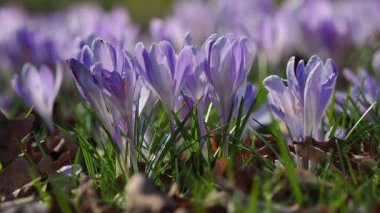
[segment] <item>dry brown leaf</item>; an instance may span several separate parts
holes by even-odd
[[[29,133],[32,127],[35,118],[31,115],[25,119],[17,120],[8,120],[4,114],[0,110],[0,162],[5,166],[11,163],[17,157],[20,152],[20,148],[19,141]]]
[[[31,180],[29,176],[28,171],[29,166],[27,161],[23,158],[17,158],[3,170],[0,174],[0,193],[4,195],[5,195],[9,194],[22,187],[26,184],[30,182]]]

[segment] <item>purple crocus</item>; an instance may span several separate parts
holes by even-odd
[[[355,103],[359,109],[361,113],[364,113],[368,108],[373,103],[377,100],[380,90],[378,86],[380,82],[380,51],[376,51],[373,56],[372,63],[373,67],[376,72],[372,76],[365,68],[360,68],[356,74],[350,69],[345,69],[343,72],[345,79],[351,82],[351,89],[349,95]],[[347,99],[347,95],[346,92],[338,91],[336,92],[337,100],[337,104],[338,102],[337,109],[339,111],[343,111],[344,104]],[[345,109],[350,113],[349,109]],[[348,104],[352,105],[351,103]]]
[[[158,43],[153,43],[149,49],[146,49],[142,43],[137,43],[135,50],[135,58],[136,60],[138,73],[142,76],[147,85],[159,96],[168,114],[172,133],[174,130],[174,121],[172,117],[172,113],[175,109],[176,100],[179,95],[192,66],[192,51],[190,47],[184,47],[177,56],[172,45],[166,41],[162,41]]]
[[[286,73],[287,77],[287,85],[284,84],[283,79],[276,75],[268,76],[263,82],[264,87],[268,90],[268,101],[274,115],[285,122],[291,133],[294,141],[301,141],[309,137],[311,137],[319,141],[324,140],[320,133],[321,121],[330,100],[337,76],[337,69],[332,59],[328,59],[324,65],[322,61],[318,56],[312,56],[309,60],[306,67],[302,59],[298,64],[295,70],[295,58],[293,57],[289,60]]]
[[[134,135],[135,110],[141,110],[146,102],[149,94],[145,92],[143,83],[136,74],[132,56],[127,52],[99,39],[94,39],[91,44],[84,45],[79,56],[79,60],[75,59],[71,59],[67,62],[74,74],[79,90],[98,114],[101,118],[116,144],[121,154],[124,156],[125,148],[124,140],[121,136],[121,131],[128,131],[128,136],[130,147],[130,158],[134,169],[137,169],[137,164]]]
[[[184,86],[184,93],[191,97],[196,103],[206,96],[208,87],[209,85],[206,75],[205,70],[205,66],[206,58],[204,53],[202,49],[195,46],[188,46],[191,48],[192,52],[192,65]]]
[[[379,92],[378,85],[379,81],[376,77],[369,74],[366,69],[361,68],[356,76],[351,70],[347,69],[345,69],[343,73],[345,78],[351,82],[352,82],[352,88],[350,96],[356,101],[360,101],[357,103],[360,109],[364,112],[369,105],[373,103],[377,100],[378,90]]]
[[[84,98],[88,101],[92,108],[95,112],[102,120],[105,127],[110,133],[117,146],[119,152],[123,153],[125,147],[122,140],[119,125],[120,113],[116,110],[117,108],[115,104],[107,99],[100,86],[96,83],[95,78],[89,68],[76,59],[71,59],[67,62],[74,75],[77,85],[78,89]]]
[[[97,84],[110,94],[111,100],[128,119],[128,121],[133,114],[133,108],[137,99],[136,95],[138,95],[142,85],[138,80],[137,75],[134,69],[133,59],[129,52],[124,51],[120,48],[115,48],[110,44],[99,39],[94,39],[90,45],[85,45],[82,49],[80,56],[80,61],[90,69],[95,79]]]
[[[341,49],[343,44],[347,43],[347,35],[348,31],[347,26],[345,20],[337,16],[341,10],[340,8],[337,8],[334,2],[325,0],[317,1],[306,0],[301,3],[298,13],[297,19],[302,30],[304,35],[304,40],[309,44],[312,49],[318,51],[322,53],[334,53],[331,51],[336,51]]]
[[[206,136],[206,129],[204,121],[204,115],[205,107],[208,101],[207,97],[209,88],[209,83],[207,79],[205,71],[205,67],[206,57],[202,48],[201,47],[193,46],[192,41],[190,34],[185,35],[185,44],[191,48],[192,52],[192,65],[184,86],[183,91],[186,96],[187,102],[193,104],[197,110],[198,122],[200,133],[200,137]],[[203,156],[208,160],[208,154],[207,143],[204,141],[200,141],[200,145],[202,149]]]
[[[245,87],[246,79],[255,55],[254,47],[245,38],[241,38],[231,34],[224,35],[218,38],[213,34],[205,43],[203,47],[206,55],[205,71],[207,78],[211,85],[209,92],[210,98],[213,102],[214,105],[219,112],[222,120],[222,125],[226,125],[229,112],[234,101],[234,97],[240,87]],[[227,155],[228,151],[228,143],[226,137],[224,140],[222,155]]]
[[[209,81],[217,99],[216,104],[222,119],[224,125],[227,121],[227,116],[229,112],[234,95],[240,87],[245,86],[247,76],[255,55],[254,47],[245,38],[241,38],[231,34],[226,34],[228,35],[217,38],[216,35],[211,36],[205,43],[204,48],[206,56],[205,72],[208,80]]]
[[[28,63],[23,66],[22,70],[21,75],[16,75],[12,80],[12,86],[17,95],[21,97],[24,102],[29,106],[33,106],[35,110],[47,124],[50,131],[53,131],[54,129],[52,118],[54,101],[59,91],[62,81],[62,68],[58,62],[55,75],[49,67],[42,65],[39,70],[31,64]]]

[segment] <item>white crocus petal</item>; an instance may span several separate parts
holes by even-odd
[[[54,95],[54,100],[55,98],[58,94],[62,83],[63,77],[63,69],[60,63],[58,61],[56,64],[55,80]]]
[[[109,71],[114,71],[116,66],[115,61],[116,61],[115,56],[116,58],[115,53],[108,45],[110,44],[105,43],[101,40],[100,39],[96,39],[93,44],[93,46],[94,60],[97,62],[101,62],[102,66]]]
[[[53,107],[49,95],[45,93],[43,85],[44,85],[44,79],[41,79],[40,73],[38,71],[34,66],[30,65],[25,65],[29,67],[23,71],[25,72],[22,73],[23,77],[23,82],[25,87],[25,91],[27,91],[31,101],[36,111],[47,124],[51,131],[54,127],[51,119]]]

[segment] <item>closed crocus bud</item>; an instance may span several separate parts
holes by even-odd
[[[53,131],[54,129],[52,118],[54,101],[59,91],[62,81],[62,69],[59,63],[57,63],[55,74],[53,72],[48,66],[42,65],[39,70],[31,64],[28,63],[23,66],[22,70],[21,75],[16,75],[12,80],[12,86],[14,90],[21,99],[29,106],[33,106],[35,110],[47,124],[50,131]]]
[[[120,113],[116,110],[117,108],[115,104],[105,97],[105,95],[99,85],[95,81],[94,77],[88,68],[77,60],[75,59],[71,59],[67,61],[67,62],[74,75],[76,83],[78,88],[81,92],[83,97],[87,100],[95,112],[102,120],[105,126],[110,133],[113,139],[117,146],[119,152],[123,153],[125,147],[122,140],[119,126],[120,122],[118,122],[120,118]]]
[[[70,58],[67,62],[74,75],[78,88],[82,95],[89,103],[102,120],[105,126],[110,133],[123,157],[126,149],[124,139],[121,137],[122,133],[128,131],[129,146],[129,155],[133,168],[137,171],[136,153],[134,139],[135,110],[141,111],[148,100],[150,93],[146,88],[141,79],[137,75],[133,58],[128,52],[121,49],[99,39],[95,38],[90,40],[83,46],[79,56],[79,60]]]
[[[234,95],[240,87],[245,86],[248,74],[255,55],[254,47],[246,40],[248,39],[238,37],[231,34],[217,38],[215,35],[211,36],[206,42],[203,47],[206,55],[206,60],[205,71],[207,78],[211,85],[217,97],[219,107],[223,122],[226,122],[228,112]]]
[[[206,96],[208,86],[209,86],[206,75],[205,70],[205,57],[204,53],[201,48],[195,47],[191,47],[192,53],[192,66],[189,73],[184,86],[184,92],[191,97],[194,101],[198,102],[199,101]]]
[[[190,47],[184,47],[177,56],[172,45],[166,41],[161,41],[161,42],[152,44],[150,48],[146,49],[142,43],[137,43],[135,50],[135,56],[138,74],[139,73],[146,83],[160,98],[170,118],[172,113],[175,109],[175,104],[176,100],[179,95],[192,66],[192,51]],[[171,127],[173,131],[174,121],[171,119]]]
[[[333,61],[329,58],[324,65],[322,61],[318,56],[312,56],[305,67],[304,61],[300,61],[295,70],[295,59],[294,57],[289,60],[286,73],[287,77],[287,85],[285,85],[283,79],[276,75],[268,76],[263,82],[264,86],[268,91],[268,101],[274,115],[285,122],[292,134],[293,141],[301,141],[307,137],[311,137],[320,141],[324,139],[320,134],[321,121],[327,107],[332,94],[337,75],[337,69]]]

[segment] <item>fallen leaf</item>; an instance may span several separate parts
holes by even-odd
[[[22,159],[21,157],[16,159],[3,170],[0,174],[0,193],[4,195],[2,196],[9,194],[22,187],[31,181],[28,171],[29,166],[27,161],[23,158]]]
[[[28,116],[26,119],[16,120],[8,120],[4,114],[0,110],[0,162],[5,166],[11,163],[20,153],[20,148],[19,141],[29,133],[32,127],[33,123],[35,119],[32,115]]]
[[[70,139],[62,137],[57,131],[48,136],[44,144],[44,148],[47,153],[41,157],[39,161],[36,162],[39,170],[42,174],[49,174],[54,172],[64,166],[71,165],[74,163],[75,157],[77,151],[77,147],[75,143]]]

